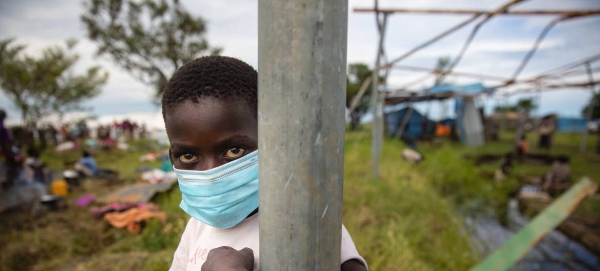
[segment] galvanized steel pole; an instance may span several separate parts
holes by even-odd
[[[260,268],[264,271],[340,270],[340,263],[343,167],[345,118],[347,28],[347,0],[307,0],[289,1],[259,0],[259,53],[259,114],[260,189]]]

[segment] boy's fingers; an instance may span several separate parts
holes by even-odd
[[[242,255],[245,260],[245,262],[244,266],[247,270],[251,270],[253,269],[254,261],[254,257],[253,250],[247,247],[245,247],[238,252]]]
[[[247,247],[246,247],[242,249],[241,248],[240,253],[241,253],[246,256],[248,256],[254,258],[253,254],[253,250]]]

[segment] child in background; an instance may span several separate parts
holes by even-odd
[[[529,142],[527,139],[526,135],[522,135],[517,147],[517,155],[520,157],[526,156],[529,152],[530,146]]]
[[[82,153],[82,158],[75,164],[75,168],[78,172],[83,173],[84,176],[91,177],[96,175],[98,169],[97,164],[95,160],[90,154],[89,152],[84,150]]]
[[[259,258],[258,151],[257,72],[249,65],[239,60],[227,57],[209,56],[192,61],[180,68],[169,81],[163,93],[162,110],[170,145],[170,158],[177,175],[182,196],[181,208],[191,216],[174,256],[170,270],[220,270],[259,270]],[[347,230],[342,225],[341,270],[366,270],[366,263],[358,253]]]

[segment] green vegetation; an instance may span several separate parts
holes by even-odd
[[[370,147],[369,132],[364,130],[355,132],[348,132],[346,140],[344,211],[344,223],[353,237],[359,251],[367,261],[371,270],[464,270],[476,263],[477,257],[470,247],[468,237],[462,227],[460,218],[454,213],[452,203],[440,196],[427,178],[414,169],[423,165],[413,166],[403,161],[400,156],[403,144],[388,139],[384,143],[380,167],[381,179],[371,178]]]
[[[81,109],[81,103],[100,94],[101,88],[107,81],[108,73],[102,71],[99,65],[88,68],[82,75],[73,75],[74,67],[79,59],[78,55],[73,52],[76,44],[76,40],[67,40],[65,46],[51,46],[43,49],[40,57],[34,57],[25,53],[26,45],[15,44],[13,39],[0,39],[0,90],[22,114],[22,121],[34,123],[44,116],[55,113],[62,114],[70,110]]]
[[[503,182],[496,182],[488,173],[499,167],[501,161],[477,167],[465,156],[485,153],[500,154],[508,152],[512,145],[512,136],[504,133],[500,142],[494,142],[480,148],[468,148],[445,141],[421,143],[419,148],[425,153],[425,161],[418,165],[411,165],[402,160],[400,153],[405,146],[397,140],[385,139],[380,168],[381,179],[371,178],[370,149],[370,132],[364,128],[346,133],[344,201],[343,221],[359,250],[369,264],[370,270],[466,270],[481,260],[484,256],[473,250],[470,244],[467,230],[463,224],[463,217],[492,209],[501,219],[510,193],[518,188],[520,175],[539,175],[545,172],[550,166],[515,164],[514,174]],[[0,243],[5,244],[0,251],[0,270],[167,270],[188,218],[178,207],[181,197],[178,187],[154,197],[153,202],[169,215],[165,226],[156,221],[148,222],[140,235],[132,236],[126,230],[113,228],[101,219],[94,219],[89,210],[71,204],[80,195],[91,193],[100,195],[137,180],[140,174],[135,172],[137,166],[158,166],[158,163],[139,162],[139,156],[145,152],[161,150],[158,146],[144,141],[132,144],[132,150],[94,153],[100,165],[120,171],[121,181],[112,183],[102,180],[89,180],[67,197],[70,208],[60,212],[51,212],[40,218],[34,219],[23,213],[0,214]],[[600,155],[593,154],[591,150],[581,156],[578,152],[580,134],[558,134],[551,154],[568,154],[571,158],[572,171],[575,181],[585,174],[600,181]],[[57,153],[47,152],[42,157],[52,169],[64,169],[64,161],[74,161],[79,158],[80,152]],[[599,214],[598,201],[587,201],[578,210]]]
[[[168,80],[175,71],[184,64],[202,55],[215,55],[220,53],[220,48],[210,47],[205,35],[207,24],[205,20],[191,13],[177,0],[150,0],[140,1],[88,0],[83,2],[86,9],[80,18],[86,27],[89,38],[98,45],[97,55],[109,55],[114,62],[142,82],[154,87],[156,98],[160,98]]]

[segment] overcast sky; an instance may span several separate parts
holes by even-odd
[[[149,101],[154,89],[140,83],[105,57],[95,57],[95,44],[85,38],[85,29],[79,18],[84,9],[81,0],[0,0],[0,38],[14,37],[19,43],[28,44],[27,53],[36,54],[46,46],[58,44],[69,38],[76,38],[80,41],[76,48],[81,57],[76,70],[81,70],[92,65],[101,65],[110,72],[110,80],[99,96],[86,104],[96,115],[121,114],[135,112],[156,112],[160,110]],[[497,16],[483,26],[455,71],[474,72],[505,77],[510,77],[535,40],[542,28],[555,17],[549,16],[530,17],[518,16]],[[257,2],[245,0],[199,1],[183,0],[183,4],[194,14],[202,17],[208,21],[207,38],[210,44],[224,48],[222,54],[242,59],[257,68]],[[561,65],[600,53],[600,16],[566,21],[552,29],[520,77],[525,78]],[[393,59],[448,28],[466,20],[468,16],[447,15],[441,16],[396,14],[389,18],[385,47],[389,58]],[[349,1],[348,48],[348,63],[363,62],[373,66],[377,43],[377,35],[374,15],[370,13],[355,13],[351,10],[356,7],[373,7],[373,0],[359,1]],[[538,95],[529,94],[524,96],[536,98],[540,106],[535,115],[555,112],[568,116],[579,116],[582,108],[589,98],[589,90],[564,90]],[[432,68],[439,57],[457,55],[473,24],[408,58],[399,64]],[[417,1],[380,1],[381,8],[416,8],[479,9],[492,10],[507,1],[483,0],[421,0]],[[600,9],[600,1],[596,0],[532,0],[516,6],[517,10],[546,9]],[[394,70],[389,77],[390,87],[399,86],[423,75],[421,73]],[[507,101],[498,96],[484,99],[487,107]],[[13,109],[5,96],[0,96],[0,107]],[[450,81],[459,84],[476,82],[462,78],[450,77]],[[431,85],[429,80],[414,87],[419,88]],[[483,81],[487,85],[493,85],[493,81]]]

